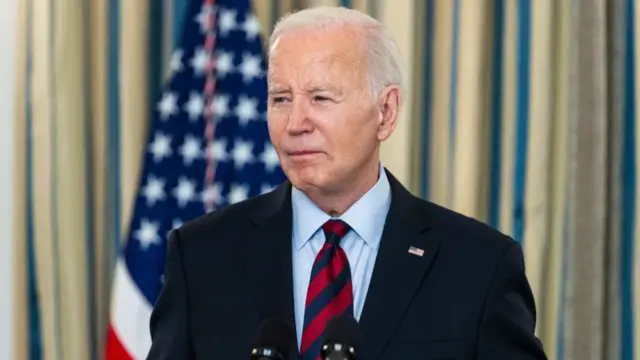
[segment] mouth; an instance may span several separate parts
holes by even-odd
[[[297,151],[289,152],[288,155],[293,158],[309,157],[310,156],[318,155],[322,153],[321,151],[305,150],[300,150],[302,151]]]
[[[310,150],[302,150],[298,151],[293,151],[289,152],[289,156],[296,156],[311,155],[318,154],[322,153],[320,151]]]

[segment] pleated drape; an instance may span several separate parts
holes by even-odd
[[[27,130],[28,126],[27,101],[27,74],[28,70],[27,59],[28,29],[30,25],[28,21],[29,9],[25,2],[19,2],[17,6],[16,21],[17,29],[16,50],[14,54],[15,85],[14,92],[14,144],[13,183],[15,196],[13,200],[14,217],[13,230],[13,255],[14,261],[13,300],[13,337],[14,344],[13,349],[15,359],[21,359],[38,358],[29,356],[29,348],[33,338],[33,329],[39,329],[39,326],[31,326],[30,320],[34,323],[39,322],[37,315],[32,313],[32,305],[38,301],[33,295],[31,258],[28,253],[31,237],[29,233],[28,212],[30,202],[26,195],[30,186],[27,182]]]
[[[16,281],[16,359],[96,359],[102,351],[108,316],[110,287],[117,240],[126,223],[143,148],[149,105],[148,39],[149,7],[147,3],[114,6],[114,1],[51,0],[29,0],[20,3],[19,41],[17,50],[16,173],[15,210],[16,276],[25,281]],[[112,42],[114,33],[123,37]],[[114,32],[112,26],[122,27]]]
[[[631,0],[605,2],[595,1],[569,2],[517,0],[495,0],[471,11],[479,3],[461,1],[432,2],[433,24],[431,34],[423,34],[426,50],[423,93],[427,95],[420,118],[423,130],[420,145],[422,152],[419,193],[430,200],[486,222],[516,239],[524,249],[528,274],[538,306],[538,334],[542,339],[551,359],[632,359],[638,357],[639,258],[637,249],[636,150],[636,59],[635,54],[637,5]]]

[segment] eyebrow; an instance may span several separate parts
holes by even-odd
[[[334,86],[328,84],[324,84],[322,85],[316,85],[306,88],[306,91],[309,93],[323,92],[327,91],[335,94],[340,95],[343,93],[340,89]]]
[[[272,96],[277,95],[284,94],[292,92],[291,91],[287,89],[279,87],[268,88],[268,95]]]
[[[326,84],[328,85],[318,85],[310,86],[305,89],[307,93],[314,93],[328,91],[340,95],[342,94],[342,91],[338,88],[334,86]],[[291,89],[284,87],[274,86],[268,89],[268,95],[272,96],[291,93]]]
[[[334,87],[330,85],[317,85],[313,86],[310,86],[305,89],[309,92],[328,91],[337,91],[337,88]]]

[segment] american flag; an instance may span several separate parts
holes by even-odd
[[[186,13],[180,46],[173,54],[170,66],[172,73],[162,92],[154,112],[144,158],[140,184],[125,246],[116,264],[106,351],[106,360],[144,359],[150,349],[149,318],[163,284],[167,235],[174,228],[207,212],[268,191],[284,180],[278,157],[269,140],[266,119],[266,100],[265,62],[260,34],[260,24],[252,12],[249,0],[192,0]]]

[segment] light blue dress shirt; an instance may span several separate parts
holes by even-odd
[[[366,297],[391,199],[390,185],[384,169],[381,164],[377,183],[339,218],[349,224],[352,229],[342,240],[340,244],[346,254],[350,264],[354,297],[354,313],[356,320],[360,317]],[[324,212],[303,193],[292,187],[293,231],[292,244],[294,306],[297,333],[298,347],[300,346],[304,320],[305,303],[312,267],[316,256],[324,244],[325,237],[321,227],[331,217]]]

